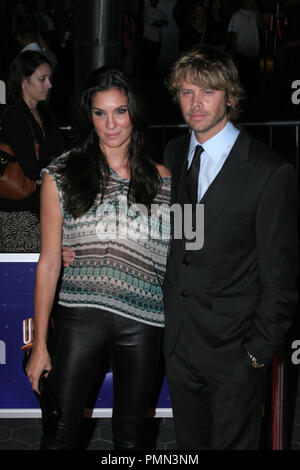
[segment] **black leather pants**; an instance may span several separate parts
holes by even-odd
[[[54,433],[52,419],[43,420],[44,430],[40,449],[75,449],[79,430],[83,414],[87,401],[96,379],[107,363],[107,356],[111,358],[113,373],[113,390],[114,394],[112,426],[115,449],[142,449],[142,429],[155,379],[161,348],[162,328],[156,327],[126,318],[108,311],[92,308],[72,308],[60,307],[58,312],[51,355],[53,368],[47,381],[60,406],[62,413]]]

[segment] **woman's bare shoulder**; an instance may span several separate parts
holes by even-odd
[[[155,164],[160,176],[163,177],[167,177],[171,176],[171,173],[167,167],[161,164],[157,164],[157,163]]]

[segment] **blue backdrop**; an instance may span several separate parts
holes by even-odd
[[[36,265],[36,261],[31,261],[39,255],[25,255],[27,261],[7,261],[7,258],[18,259],[18,255],[0,255],[0,413],[7,415],[9,409],[14,417],[18,416],[18,409],[20,416],[26,415],[26,410],[39,409],[38,401],[23,371],[22,362],[24,354],[21,348],[31,341],[30,323],[33,316],[33,293]],[[96,400],[94,411],[94,416],[101,416],[101,410],[112,408],[112,372],[108,371]],[[171,416],[171,409],[168,388],[164,378],[156,406],[157,416]]]

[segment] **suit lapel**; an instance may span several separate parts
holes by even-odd
[[[175,158],[175,164],[172,170],[172,180],[173,192],[172,203],[180,204],[182,207],[186,203],[185,186],[185,181],[187,161],[190,139],[190,134],[187,134],[183,140],[179,141],[176,149]],[[176,246],[184,251],[185,238],[182,235],[178,241],[177,239]],[[183,231],[183,225],[182,228]]]
[[[249,159],[250,136],[242,129],[235,143],[222,168],[214,180],[211,184],[199,203],[204,204],[204,218],[205,216],[204,229],[206,233],[215,219],[224,208],[236,190],[243,182],[243,180],[251,168],[253,164]]]
[[[178,190],[176,202],[180,202],[182,205],[185,201],[185,181],[187,161],[189,147],[190,139],[190,135],[189,133],[181,144],[180,148],[178,148],[178,157],[179,155],[178,162],[180,162],[177,166],[178,171],[177,178],[175,182],[177,186]]]

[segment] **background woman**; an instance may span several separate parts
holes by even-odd
[[[52,86],[50,80],[51,66],[47,59],[39,53],[34,51],[27,51],[18,55],[11,65],[7,87],[7,103],[13,105],[4,111],[4,116],[1,126],[1,140],[9,144],[25,175],[37,183],[35,192],[25,199],[18,201],[6,199],[0,199],[0,252],[39,252],[40,248],[39,215],[39,199],[40,189],[39,182],[41,169],[47,165],[52,159],[63,151],[63,140],[53,115],[46,103],[49,90]]]
[[[204,3],[202,0],[198,0],[193,4],[190,19],[190,24],[186,28],[183,43],[183,49],[188,49],[194,46],[205,42],[206,24],[207,16]]]
[[[167,220],[159,219],[150,212],[140,218],[133,203],[138,203],[149,209],[151,204],[169,204],[171,176],[165,167],[155,164],[148,158],[143,134],[145,111],[135,83],[118,69],[100,68],[92,73],[82,94],[73,133],[74,143],[71,151],[50,164],[43,178],[41,198],[41,253],[37,269],[35,297],[34,343],[27,374],[34,390],[38,392],[38,380],[44,370],[51,370],[44,385],[52,390],[63,413],[54,434],[50,435],[50,426],[45,425],[41,448],[47,449],[72,449],[75,445],[84,408],[96,377],[106,364],[108,354],[112,360],[114,397],[112,425],[115,449],[136,449],[142,447],[142,430],[159,360],[164,317],[161,283],[164,276],[168,246],[169,224]],[[52,350],[47,353],[47,327],[61,266],[61,244],[73,247],[76,255],[73,263],[64,270]],[[142,236],[148,226],[161,231],[162,236]],[[128,212],[124,211],[124,201]]]

